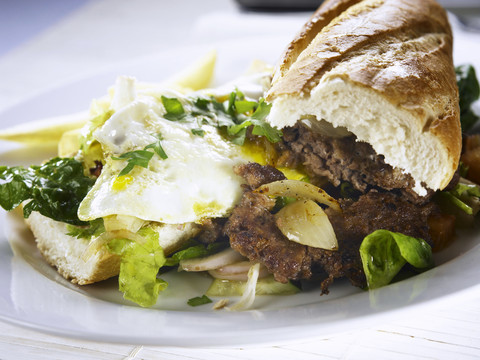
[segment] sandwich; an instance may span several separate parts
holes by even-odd
[[[439,250],[453,238],[456,218],[448,209],[459,206],[472,218],[478,210],[473,204],[480,196],[478,186],[463,179],[459,169],[462,141],[457,79],[452,58],[452,35],[445,11],[433,0],[326,0],[289,45],[275,69],[257,63],[245,76],[219,88],[184,90],[141,84],[131,77],[119,77],[108,98],[93,103],[89,122],[80,130],[69,131],[60,138],[60,155],[37,167],[0,167],[0,205],[9,211],[20,205],[44,258],[66,278],[82,286],[118,275],[120,289],[126,298],[146,307],[156,304],[159,292],[167,286],[158,274],[172,269],[194,272],[208,272],[214,280],[205,294],[191,302],[197,305],[211,301],[209,297],[243,296],[233,309],[249,308],[256,294],[289,294],[297,292],[305,282],[314,282],[325,295],[336,278],[347,278],[355,286],[372,289],[391,283],[404,267],[420,272],[433,266],[432,248]]]

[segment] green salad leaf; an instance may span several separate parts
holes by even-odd
[[[453,189],[442,191],[436,194],[436,197],[445,208],[445,210],[449,212],[456,208],[469,215],[475,216],[480,210],[480,187],[478,184],[461,182],[465,179],[461,179],[460,181]]]
[[[32,211],[38,211],[43,215],[52,219],[74,225],[87,225],[89,224],[79,220],[77,214],[78,206],[96,181],[85,175],[82,163],[72,158],[60,158],[56,157],[40,166],[32,166],[28,168],[0,166],[0,204],[5,210],[10,211],[25,201],[30,200],[24,207],[24,217],[28,218]]]
[[[145,238],[142,243],[125,239],[113,239],[107,243],[107,247],[110,252],[121,256],[121,260],[119,278],[119,290],[123,292],[125,299],[132,301],[143,307],[149,307],[154,305],[157,301],[159,293],[167,287],[168,283],[161,279],[156,278],[160,268],[164,265],[166,260],[162,248],[159,244],[159,234],[150,228],[143,228],[137,233]]]
[[[91,220],[87,226],[76,226],[68,224],[67,227],[67,235],[81,239],[85,239],[89,240],[93,237],[98,237],[106,231],[105,228],[103,218],[98,218],[100,219]]]
[[[474,67],[472,65],[466,64],[467,65],[462,65],[455,68],[459,93],[460,116],[462,131],[465,132],[472,128],[479,119],[479,118],[472,110],[471,106],[475,101],[479,99],[480,93],[480,87],[476,75]]]
[[[408,263],[417,269],[427,269],[433,267],[433,261],[431,248],[424,240],[415,238],[399,233],[383,230],[377,230],[365,237],[360,247],[360,254],[369,289],[379,288],[390,283],[395,276],[397,275],[404,265]]]

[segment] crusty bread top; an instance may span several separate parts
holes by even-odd
[[[287,49],[275,73],[271,88],[266,97],[273,105],[269,120],[278,127],[291,126],[302,117],[314,115],[330,122],[335,126],[343,126],[355,134],[359,141],[368,141],[378,153],[384,155],[386,162],[411,174],[418,183],[424,184],[416,189],[422,194],[421,188],[442,189],[448,184],[458,166],[461,147],[461,132],[459,120],[458,93],[452,57],[452,34],[445,11],[433,0],[330,0],[322,5]],[[361,93],[365,96],[361,106],[352,106],[351,101],[357,102]],[[425,165],[417,161],[419,157],[431,157]],[[399,142],[397,147],[383,144],[390,141]]]

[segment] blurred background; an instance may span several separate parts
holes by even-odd
[[[155,0],[0,0],[0,100],[0,110],[16,103],[19,99],[33,94],[46,87],[54,86],[75,79],[109,65],[189,45],[208,44],[220,41],[233,41],[240,38],[270,36],[283,37],[286,45],[321,1],[313,0],[183,0],[176,1]],[[469,28],[471,34],[479,35],[474,30],[478,22],[480,0],[439,0],[444,6],[460,15],[458,27]]]

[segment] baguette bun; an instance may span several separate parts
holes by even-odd
[[[452,34],[445,11],[433,0],[330,0],[326,0],[287,49],[275,72],[266,100],[272,104],[269,120],[271,124],[279,128],[293,125],[300,119],[313,117],[331,123],[335,128],[342,127],[355,135],[358,141],[368,142],[378,154],[383,155],[386,163],[411,175],[415,181],[414,191],[423,196],[428,188],[434,190],[446,188],[458,166],[461,148],[461,131],[459,117],[458,92],[452,57]]]
[[[90,240],[80,239],[67,235],[67,225],[44,216],[37,212],[32,212],[26,222],[33,233],[39,250],[49,264],[55,267],[62,276],[71,281],[80,285],[91,284],[118,275],[120,267],[120,256],[110,253],[103,245],[89,257],[84,256],[90,243],[96,238]],[[159,234],[159,241],[166,255],[178,249],[183,243],[199,233],[199,228],[196,224],[174,225],[167,225],[160,224],[152,226]]]

